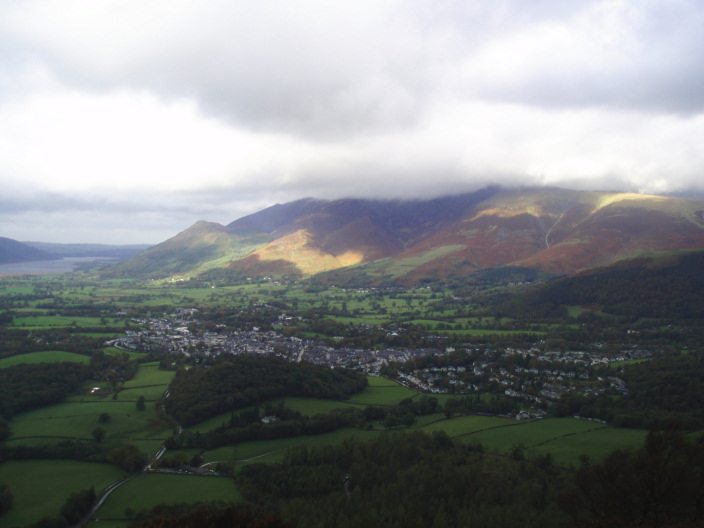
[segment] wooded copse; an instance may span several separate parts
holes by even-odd
[[[179,370],[169,388],[169,396],[165,402],[166,411],[180,423],[186,426],[194,424],[219,414],[266,402],[275,398],[296,396],[342,400],[364,389],[367,383],[365,376],[356,372],[339,369],[332,370],[326,367],[307,363],[290,363],[275,357],[246,356],[242,355],[215,363],[211,368],[193,368]]]

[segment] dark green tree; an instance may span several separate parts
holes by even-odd
[[[95,427],[92,432],[92,435],[96,441],[97,442],[99,443],[103,441],[106,435],[106,430],[100,427]]]
[[[90,489],[77,492],[71,493],[61,510],[61,514],[71,526],[79,522],[90,510],[96,499],[95,489],[92,486]]]
[[[6,484],[0,483],[0,515],[8,511],[12,508],[14,497],[10,489]]]

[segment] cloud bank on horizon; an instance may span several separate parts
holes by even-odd
[[[356,2],[187,0],[10,0],[0,5],[0,235],[18,239],[64,242],[160,242],[201,218],[225,223],[275,203],[306,197],[426,197],[480,188],[490,184],[559,186],[580,189],[614,189],[653,193],[704,192],[704,148],[704,4],[697,0],[478,1],[360,0]]]

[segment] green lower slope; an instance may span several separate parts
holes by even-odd
[[[178,274],[196,275],[214,268],[224,268],[228,263],[242,258],[251,253],[269,241],[266,235],[239,236],[229,233],[223,225],[206,222],[198,222],[192,227],[170,239],[143,252],[124,262],[114,265],[104,272],[105,277],[135,276],[160,278]]]

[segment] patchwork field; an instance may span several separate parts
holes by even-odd
[[[63,351],[40,351],[12,356],[6,358],[0,359],[0,368],[3,368],[21,364],[51,363],[62,362],[71,362],[85,364],[90,363],[90,356]]]
[[[154,363],[141,366],[137,376],[116,393],[108,382],[90,382],[82,395],[73,397],[71,401],[22,414],[13,419],[10,445],[29,445],[66,438],[79,438],[84,442],[96,442],[91,433],[97,426],[106,430],[105,445],[136,444],[143,452],[154,453],[171,433],[171,426],[160,422],[150,404],[145,411],[137,411],[135,401],[141,394],[148,400],[159,398],[174,375],[174,371],[162,371]],[[596,461],[616,448],[637,448],[643,444],[645,431],[617,429],[595,422],[567,418],[520,422],[502,418],[471,415],[446,418],[443,412],[419,417],[409,430],[444,431],[448,436],[472,443],[481,442],[487,450],[510,454],[516,447],[528,453],[550,454],[556,463],[564,466],[577,465],[584,456]],[[61,461],[6,462],[0,466],[0,481],[11,482],[16,506],[3,519],[3,526],[18,527],[35,521],[39,513],[30,507],[38,493],[48,497],[41,508],[41,515],[55,515],[65,500],[67,492],[94,486],[98,490],[118,479],[123,472],[112,466]],[[170,474],[147,474],[130,481],[111,495],[90,526],[126,527],[133,512],[164,502],[194,502],[202,500],[242,500],[231,481],[224,478],[190,476]],[[281,460],[293,447],[336,445],[352,437],[364,440],[387,433],[381,423],[371,423],[363,429],[346,428],[326,434],[242,443],[236,446],[225,446],[202,453],[206,462],[231,462],[236,459],[238,465]],[[306,415],[322,414],[344,406],[394,405],[406,398],[418,397],[418,393],[382,377],[370,377],[368,388],[344,402],[306,398],[287,398],[284,403]],[[190,429],[204,432],[227,422],[230,413],[224,413]],[[28,483],[34,479],[43,479],[43,486],[32,488]],[[110,415],[110,422],[104,423],[98,419],[103,412]],[[443,395],[438,397],[441,404],[452,396]],[[200,451],[193,449],[186,451],[190,457]],[[57,482],[61,482],[62,493],[57,492]],[[99,387],[92,395],[88,389]]]
[[[107,281],[98,286],[68,287],[54,297],[75,312],[100,316],[57,316],[40,294],[48,284],[20,285],[0,292],[0,296],[19,293],[35,296],[25,305],[13,308],[13,319],[8,328],[20,329],[23,334],[38,334],[42,330],[94,340],[98,349],[119,330],[138,323],[140,317],[159,317],[180,306],[222,306],[224,314],[267,303],[292,315],[296,307],[313,309],[326,324],[314,325],[302,318],[292,320],[291,334],[305,330],[309,336],[339,341],[347,338],[343,325],[375,325],[383,322],[410,323],[451,340],[457,337],[473,342],[490,335],[492,339],[556,330],[545,324],[523,331],[515,320],[504,318],[473,317],[468,308],[473,301],[454,302],[448,290],[441,288],[420,288],[399,292],[363,289],[285,287],[271,283],[194,288],[158,281],[140,285],[127,281]],[[585,455],[595,462],[616,448],[637,448],[643,444],[645,431],[610,428],[599,423],[570,419],[551,419],[519,422],[498,417],[456,416],[450,419],[441,413],[417,417],[414,425],[386,430],[381,420],[320,435],[251,442],[219,447],[203,453],[206,462],[233,462],[240,466],[281,460],[290,448],[338,445],[352,437],[363,440],[404,431],[444,432],[450,437],[468,443],[481,442],[487,450],[509,454],[517,448],[528,455],[550,453],[556,463],[563,466],[578,465]],[[11,423],[10,446],[56,443],[69,437],[84,443],[96,443],[95,428],[103,429],[106,436],[99,441],[107,448],[132,444],[152,456],[172,433],[172,425],[158,420],[154,403],[162,397],[176,372],[160,370],[158,363],[141,364],[136,376],[125,383],[93,380],[62,403],[15,416]],[[118,467],[65,461],[40,460],[0,464],[0,482],[10,483],[16,506],[0,519],[1,527],[15,528],[37,521],[39,516],[56,514],[70,492],[95,486],[97,492],[123,475]],[[134,512],[164,502],[193,502],[201,500],[243,500],[229,479],[167,474],[140,475],[114,492],[89,526],[125,528]],[[306,416],[329,413],[335,409],[373,405],[389,408],[408,398],[418,399],[421,394],[382,377],[370,377],[368,388],[344,401],[286,397],[284,404]],[[0,360],[0,369],[20,363],[75,361],[88,364],[90,357],[73,353],[61,350],[29,353]],[[230,421],[229,411],[190,427],[188,431],[205,433]],[[399,264],[397,272],[422,265],[428,255],[419,255]],[[135,360],[146,354],[105,347],[106,354],[127,354]],[[457,395],[433,394],[440,406]],[[146,409],[140,412],[135,405],[141,396],[147,401]],[[571,308],[570,315],[578,318],[584,311]],[[201,452],[196,449],[186,449],[189,458]],[[140,307],[133,320],[129,308]],[[103,304],[95,313],[88,305]],[[109,421],[100,421],[101,414],[109,414]]]

